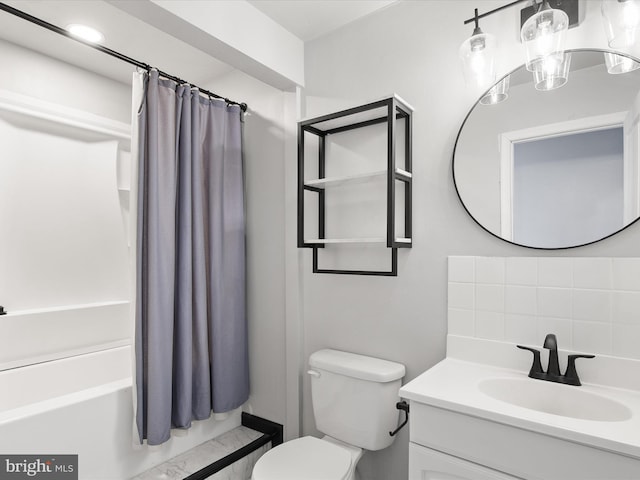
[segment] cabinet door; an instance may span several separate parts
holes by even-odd
[[[473,463],[420,446],[414,443],[409,443],[409,480],[517,480],[517,478]]]

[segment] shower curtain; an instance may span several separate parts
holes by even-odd
[[[137,433],[141,444],[145,439],[149,445],[161,444],[170,438],[172,428],[187,429],[193,421],[207,418],[213,413],[227,412],[241,406],[248,398],[249,386],[245,292],[245,221],[241,127],[242,115],[240,108],[201,95],[197,89],[160,78],[157,71],[137,73],[140,78],[134,82],[134,98],[141,98],[135,117],[133,151],[138,164],[137,189],[135,336],[135,411]]]

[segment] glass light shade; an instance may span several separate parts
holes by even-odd
[[[566,84],[569,74],[571,58],[571,53],[559,54],[550,55],[541,62],[536,63],[536,67],[533,72],[534,78],[534,85],[537,90],[542,91],[547,91],[556,89]]]
[[[640,0],[602,0],[601,9],[604,20],[604,24],[609,46],[616,49],[633,46],[640,38]]]
[[[631,58],[625,56],[612,53],[605,52],[604,55],[606,67],[609,74],[621,74],[630,72],[640,68],[640,63],[639,63]]]
[[[540,10],[526,21],[522,27],[521,32],[521,38],[526,50],[526,68],[530,71],[536,71],[536,64],[542,61],[550,55],[564,52],[564,48],[566,33],[568,29],[569,21],[567,14],[561,10],[549,8],[545,2]]]
[[[490,34],[486,34],[477,29],[471,37],[463,42],[459,50],[459,54],[462,64],[465,80],[468,86],[485,89],[495,82],[495,63],[496,41],[494,36]]]
[[[479,100],[482,105],[494,105],[500,103],[504,101],[508,98],[508,94],[510,81],[510,75],[508,75],[495,85]]]

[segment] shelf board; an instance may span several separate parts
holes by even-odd
[[[333,177],[311,180],[305,182],[305,186],[315,187],[321,189],[340,186],[347,184],[353,185],[355,184],[364,183],[379,178],[386,177],[387,173],[387,170],[382,170],[365,173],[341,177]],[[400,168],[396,168],[395,171],[398,176],[408,179],[412,178],[412,174]]]
[[[309,125],[319,132],[330,132],[333,130],[339,130],[357,124],[365,123],[377,120],[384,121],[387,116],[388,110],[387,106],[384,102],[394,98],[402,109],[412,113],[414,108],[397,95],[393,94],[368,103],[368,105],[360,105],[351,107],[341,111],[313,118],[307,118],[300,121],[299,124]]]
[[[305,239],[305,243],[312,244],[363,244],[367,243],[386,244],[386,237],[359,237],[361,238],[353,237],[355,238],[325,239],[320,239],[316,238],[312,239]],[[408,238],[401,238],[395,238],[395,242],[410,244],[412,239]]]

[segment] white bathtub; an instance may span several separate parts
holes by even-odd
[[[195,422],[186,436],[174,436],[168,443],[153,449],[134,445],[132,430],[133,418],[131,379],[131,348],[126,346],[0,372],[0,454],[79,454],[79,479],[125,480],[162,462],[240,425],[240,408],[224,419]]]

